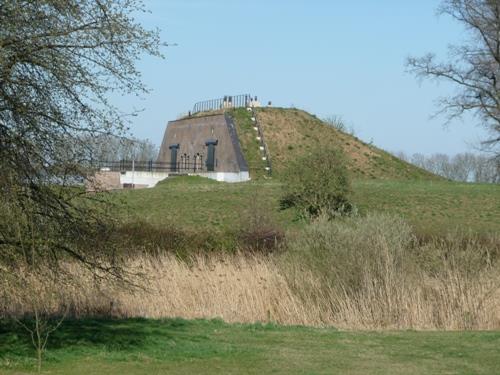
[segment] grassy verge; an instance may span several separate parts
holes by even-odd
[[[242,220],[242,213],[250,207],[262,206],[285,228],[297,226],[293,210],[279,211],[279,198],[282,193],[281,184],[277,181],[255,181],[237,184],[220,183],[200,177],[180,177],[167,180],[152,189],[119,192],[112,196],[119,205],[119,216],[128,221],[144,221],[156,225],[174,224],[181,227],[196,230],[205,229],[222,233],[235,228]],[[500,185],[465,184],[442,181],[426,181],[354,180],[353,185],[353,200],[363,213],[376,211],[401,215],[420,232],[434,234],[449,232],[457,229],[483,233],[499,230],[500,214]]]
[[[333,329],[318,329],[299,327],[281,327],[273,325],[231,325],[216,321],[195,320],[189,321],[179,319],[157,320],[132,319],[126,320],[95,320],[87,319],[66,321],[51,337],[44,366],[44,373],[57,374],[152,374],[156,373],[185,374],[201,373],[206,374],[234,373],[257,374],[269,373],[284,374],[325,374],[338,373],[361,374],[494,374],[500,367],[498,348],[500,344],[500,332],[340,332]],[[22,329],[12,323],[0,322],[0,373],[7,374],[29,373],[33,367],[33,353],[28,340]]]

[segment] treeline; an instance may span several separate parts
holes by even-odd
[[[87,151],[90,155],[90,159],[94,161],[109,161],[132,160],[143,161],[156,160],[159,152],[158,147],[148,139],[143,139],[119,137],[110,135],[104,135],[97,137],[90,137],[84,141],[88,148]]]
[[[399,152],[394,154],[399,158],[426,170],[454,181],[488,183],[500,183],[500,160],[497,158],[492,158],[484,155],[469,153],[461,153],[451,156],[441,153],[437,153],[427,156],[420,153],[416,153],[411,156],[403,152]]]

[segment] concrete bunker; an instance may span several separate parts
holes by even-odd
[[[205,176],[220,181],[235,182],[249,180],[249,172],[247,163],[242,153],[234,122],[228,114],[209,114],[204,116],[189,117],[169,122],[167,126],[156,164],[169,165],[170,172],[178,174],[193,174]]]
[[[187,117],[169,122],[165,131],[157,160],[127,160],[97,161],[96,166],[96,172],[88,181],[87,190],[111,190],[125,188],[152,187],[162,180],[172,175],[199,175],[220,181],[231,182],[240,182],[250,180],[249,168],[242,152],[234,121],[224,110],[232,108],[245,108],[249,111],[261,106],[257,98],[247,94],[203,101],[196,103]],[[261,148],[265,155],[262,160],[268,160],[267,151],[260,132],[257,138],[261,143]],[[270,162],[266,168],[270,174]]]

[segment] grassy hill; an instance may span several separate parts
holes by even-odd
[[[354,136],[340,131],[320,120],[316,117],[302,110],[278,108],[259,108],[256,113],[270,152],[274,175],[278,177],[289,161],[298,156],[311,150],[319,145],[331,145],[343,149],[348,159],[349,169],[354,177],[372,179],[400,179],[436,180],[440,178],[422,169],[405,162],[374,146],[365,143]],[[230,112],[236,122],[242,148],[254,176],[260,176],[262,168],[266,165],[261,160],[258,148],[259,144],[255,137],[256,133],[250,120],[251,114],[244,109],[236,109]]]

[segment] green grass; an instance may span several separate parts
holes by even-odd
[[[354,200],[362,212],[374,211],[395,213],[404,216],[419,231],[431,234],[437,234],[457,230],[481,233],[500,231],[500,186],[491,184],[472,184],[443,181],[354,181]]]
[[[280,183],[264,180],[233,184],[218,182],[200,177],[182,177],[168,178],[153,189],[131,190],[114,193],[115,201],[119,203],[119,215],[127,221],[133,222],[139,219],[157,225],[174,224],[180,227],[194,230],[201,229],[219,231],[226,231],[241,223],[243,210],[257,203],[269,209],[278,221],[285,223],[292,220],[293,212],[280,211],[278,199],[281,189]]]
[[[257,133],[254,128],[254,124],[251,119],[252,114],[244,108],[230,110],[229,114],[233,117],[237,131],[240,144],[244,157],[247,162],[252,179],[258,179],[267,176],[267,172],[264,168],[267,166],[266,162],[262,160],[262,155],[260,149],[259,150],[260,143],[257,139]]]
[[[188,321],[179,319],[157,320],[134,319],[124,320],[88,320],[68,320],[51,337],[47,350],[43,371],[48,374],[222,374],[344,374],[497,374],[500,364],[498,352],[500,345],[500,332],[340,332],[333,329],[317,329],[302,327],[280,327],[272,325],[231,325],[218,321]],[[30,372],[34,367],[34,354],[25,331],[15,324],[4,321],[0,323],[0,374],[18,374]]]
[[[349,161],[348,167],[352,176],[356,178],[391,179],[406,180],[438,180],[442,178],[397,158],[371,144],[367,144],[353,135],[342,132],[328,125],[313,115],[302,110],[296,109],[274,108],[265,107],[257,109],[258,118],[269,150],[275,176],[280,174],[292,160],[305,153],[309,153],[318,147],[334,147],[343,151]]]
[[[281,184],[276,180],[262,180],[235,184],[221,183],[199,177],[177,177],[162,182],[156,188],[113,193],[113,198],[120,202],[119,215],[128,221],[142,220],[157,225],[172,223],[184,228],[213,230],[223,232],[234,228],[244,220],[243,211],[257,207],[267,210],[274,216],[277,222],[287,228],[301,224],[294,221],[295,213],[291,210],[279,211],[279,200],[281,193]],[[354,180],[353,185],[353,201],[360,209],[361,213],[379,211],[403,215],[418,231],[432,234],[460,229],[483,233],[500,230],[500,186],[483,184],[467,184],[442,181],[426,181]]]

